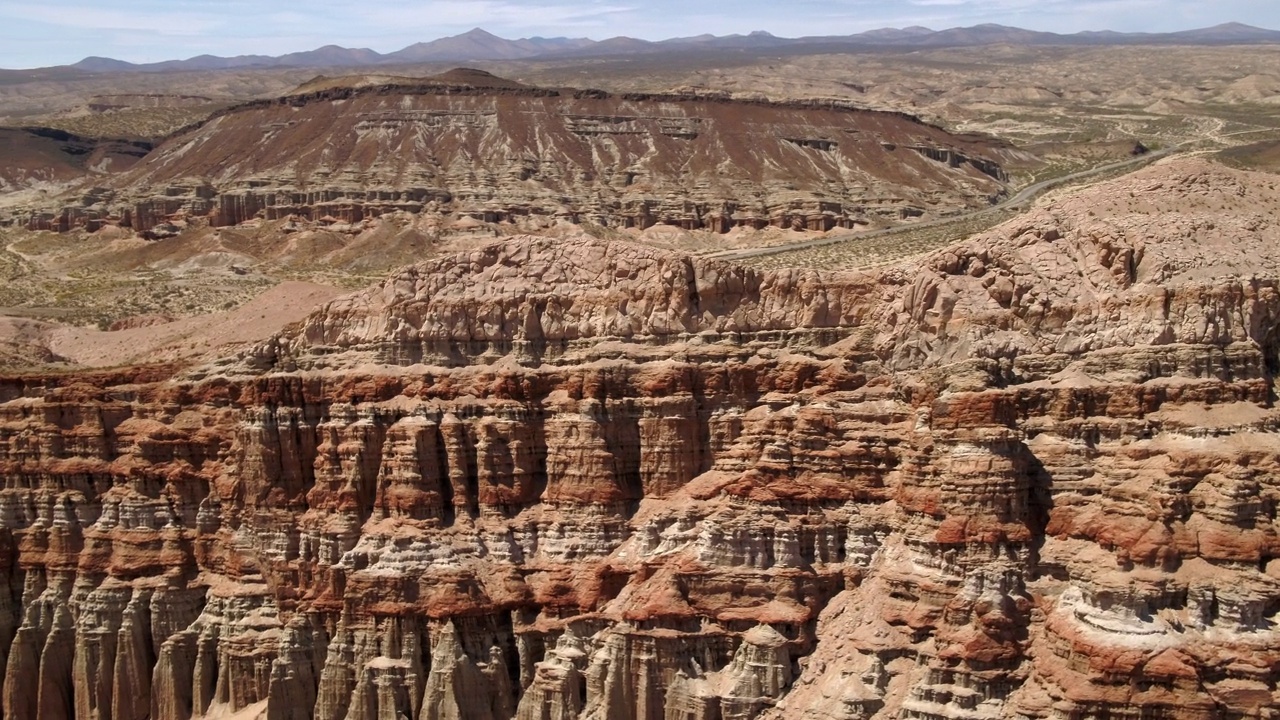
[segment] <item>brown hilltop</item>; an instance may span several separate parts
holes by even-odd
[[[435,76],[429,77],[428,81],[446,85],[468,85],[478,87],[502,88],[515,89],[530,87],[509,79],[500,77],[483,70],[472,68],[456,68]]]
[[[321,75],[311,79],[288,92],[284,96],[301,96],[343,88],[393,87],[398,86],[409,88],[421,86],[436,86],[513,89],[526,89],[530,87],[483,70],[471,68],[455,68],[437,75],[424,77],[400,76],[368,73],[330,77]]]
[[[214,114],[209,120],[166,141],[137,168],[119,176],[80,206],[26,218],[29,227],[59,229],[114,221],[143,232],[172,216],[205,217],[214,225],[231,225],[256,217],[331,217],[350,222],[394,211],[456,213],[490,221],[537,216],[623,227],[646,227],[660,223],[725,231],[736,226],[826,229],[895,221],[987,205],[1004,191],[1002,164],[1015,155],[1011,148],[988,138],[953,135],[906,115],[852,108],[829,102],[749,102],[694,95],[613,94],[591,90],[558,90],[528,87],[475,70],[455,70],[434,78],[363,77],[313,80],[286,97],[248,103]]]

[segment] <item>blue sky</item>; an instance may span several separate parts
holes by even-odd
[[[312,0],[92,0],[27,2],[0,1],[0,68],[20,68],[67,64],[93,54],[142,63],[204,54],[231,55],[255,53],[275,55],[333,44],[390,52],[416,42],[459,33],[478,26],[508,38],[540,35],[603,38],[619,35],[656,39],[710,33],[719,35],[764,30],[783,36],[854,33],[876,28],[923,25],[936,29],[989,22],[1060,32],[1109,29],[1123,31],[1173,31],[1236,21],[1280,30],[1280,3],[1276,0],[937,0],[748,0],[737,2],[662,0],[421,0],[417,2]]]

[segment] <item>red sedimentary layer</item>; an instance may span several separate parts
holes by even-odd
[[[1206,237],[1173,215],[1125,227],[1078,222],[1072,198],[915,264],[876,275],[762,272],[626,245],[524,239],[410,269],[328,306],[269,342],[197,371],[120,370],[76,377],[7,378],[0,387],[1,630],[5,717],[183,718],[264,703],[268,718],[884,718],[1263,717],[1276,702],[1280,538],[1275,524],[1280,418],[1273,409],[1278,293],[1272,255],[1256,256],[1250,278],[1220,270],[1272,241],[1261,227],[1193,260],[1188,251]],[[1106,193],[1210,171],[1195,165],[1149,171],[1106,188]],[[1215,169],[1222,184],[1248,177]]]
[[[447,212],[492,222],[539,219],[646,228],[658,223],[724,232],[736,227],[826,230],[987,206],[1004,191],[1005,164],[1016,157],[1013,149],[989,138],[955,135],[902,114],[844,107],[830,102],[767,103],[681,95],[613,95],[605,92],[434,84],[334,88],[235,107],[167,140],[132,171],[117,176],[63,208],[39,207],[14,218],[29,228],[62,230],[118,224],[145,234],[177,219],[226,226],[257,218],[275,220],[288,217],[353,223],[391,213]]]

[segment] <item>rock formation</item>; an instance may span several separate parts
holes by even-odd
[[[42,127],[0,128],[0,192],[14,191],[40,185],[75,180],[89,174],[100,176],[108,172],[119,172],[129,169],[151,150],[151,143],[139,140],[116,140],[80,137],[62,130]],[[69,209],[64,212],[54,212],[27,219],[29,223],[49,225],[52,229],[54,220],[65,215],[69,218],[85,215]],[[89,224],[87,215],[80,225]]]
[[[365,84],[335,80],[277,100],[253,102],[216,113],[211,119],[166,141],[139,166],[66,206],[14,217],[32,229],[64,229],[114,223],[145,233],[171,220],[199,218],[219,227],[255,218],[354,222],[392,212],[447,212],[491,222],[537,217],[642,229],[659,223],[725,232],[734,227],[782,227],[822,231],[987,206],[1004,191],[1005,164],[1019,153],[992,138],[953,135],[903,114],[851,108],[831,102],[764,103],[688,95],[612,95],[600,91],[533,89],[474,70],[425,80]]]
[[[1280,417],[1274,409],[1280,265],[1275,228],[1265,215],[1179,212],[1198,195],[1246,209],[1271,200],[1259,178],[1195,161],[1160,167],[1051,203],[976,239],[878,274],[763,272],[629,245],[525,239],[406,269],[373,288],[339,299],[268,342],[199,369],[122,368],[89,374],[5,377],[0,384],[0,644],[5,718],[190,718],[247,710],[275,720],[615,720],[1156,717],[1183,720],[1272,716],[1278,703]],[[1135,192],[1134,209],[1085,214]]]

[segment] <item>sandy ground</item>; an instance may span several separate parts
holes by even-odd
[[[204,720],[257,720],[265,716],[268,701],[264,700],[245,707],[238,711],[233,711],[225,705],[219,704],[212,705],[205,714],[198,716]]]
[[[86,367],[99,367],[139,363],[208,359],[225,354],[240,346],[264,339],[288,324],[300,320],[323,303],[345,292],[339,288],[304,282],[285,282],[271,288],[240,307],[229,311],[182,319],[162,324],[114,331],[64,326],[14,317],[0,317],[0,350],[7,347],[13,355],[36,357],[47,351],[70,363]]]

